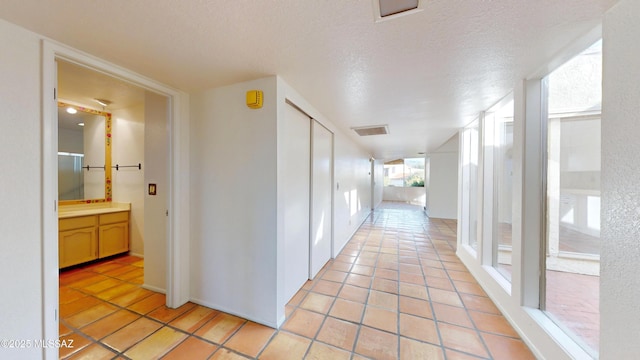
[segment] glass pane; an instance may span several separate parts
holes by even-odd
[[[469,216],[469,243],[471,247],[477,250],[478,244],[478,198],[479,194],[478,189],[478,175],[479,153],[479,125],[477,120],[469,129],[470,144],[469,149],[470,153],[469,164],[469,173],[470,177],[469,182],[469,207],[470,211]]]
[[[58,186],[59,200],[69,200],[82,199],[84,198],[83,161],[83,154],[63,153],[58,153]]]
[[[384,164],[384,186],[395,186],[404,187],[404,165],[401,159],[400,161],[395,161],[388,163]]]
[[[509,95],[500,105],[489,111],[492,118],[495,132],[494,143],[494,167],[493,171],[494,189],[494,196],[493,261],[493,265],[507,280],[511,281],[512,235],[512,202],[513,150],[513,130],[514,112],[513,95]]]
[[[463,146],[463,157],[462,174],[463,188],[469,190],[462,192],[463,200],[462,198],[463,209],[462,213],[463,219],[463,242],[467,244],[477,251],[478,243],[477,234],[478,222],[478,172],[479,150],[478,146],[479,136],[478,128],[479,124],[478,119],[464,130],[462,138]]]
[[[425,158],[405,158],[404,161],[404,186],[411,187],[424,187],[425,173]]]
[[[599,335],[599,265],[600,243],[600,169],[601,159],[600,146],[602,58],[600,41],[588,49],[549,75],[548,86],[547,159],[546,249],[545,296],[542,302],[548,316],[588,350],[597,355]]]

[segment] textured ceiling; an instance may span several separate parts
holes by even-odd
[[[434,0],[422,2],[423,11],[388,21],[375,23],[371,0],[329,1],[272,0],[268,1],[233,0],[108,0],[3,0],[0,4],[0,17],[41,34],[185,91],[192,92],[276,74],[296,89],[328,118],[346,131],[355,126],[389,124],[390,134],[357,139],[378,158],[410,156],[437,148],[478,113],[487,108],[509,92],[516,80],[532,73],[575,39],[595,27],[606,10],[615,4],[615,0]]]

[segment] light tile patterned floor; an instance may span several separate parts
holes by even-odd
[[[279,331],[227,314],[190,303],[176,309],[166,309],[164,295],[142,289],[143,259],[127,256],[60,273],[60,339],[74,339],[74,349],[61,349],[59,357],[67,359],[245,359],[249,358],[274,359],[533,359],[532,354],[455,255],[455,221],[427,219],[420,208],[396,203],[385,203],[358,231],[335,260],[328,263],[315,280],[307,282],[286,307],[287,319]]]

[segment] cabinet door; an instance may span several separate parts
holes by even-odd
[[[86,228],[63,231],[59,233],[59,267],[62,268],[97,259],[97,236],[95,227],[89,227],[91,228]]]
[[[107,225],[103,225],[99,227],[99,257],[101,258],[129,251],[129,233],[128,222],[123,222]]]

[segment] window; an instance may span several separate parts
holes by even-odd
[[[477,119],[468,126],[462,131],[462,162],[461,173],[463,189],[468,189],[468,191],[462,191],[461,196],[462,206],[461,219],[462,225],[461,230],[462,234],[462,243],[470,246],[474,251],[474,255],[477,256],[478,246],[478,195],[478,176],[479,154],[479,119]]]
[[[506,280],[511,281],[512,248],[512,215],[513,187],[512,183],[513,171],[513,140],[514,108],[513,93],[485,112],[485,122],[488,130],[493,132],[487,137],[488,143],[493,145],[488,151],[493,153],[493,162],[492,181],[488,184],[492,187],[493,199],[493,210],[491,260],[492,265]]]
[[[545,243],[543,256],[545,260],[545,278],[541,291],[541,307],[547,315],[588,351],[597,354],[599,337],[599,265],[600,243],[600,172],[601,160],[600,145],[602,58],[602,42],[599,41],[548,76],[548,110],[546,142],[546,172]]]
[[[407,187],[424,187],[425,175],[425,158],[406,158],[404,159],[399,159],[387,162],[384,165],[384,186]]]

